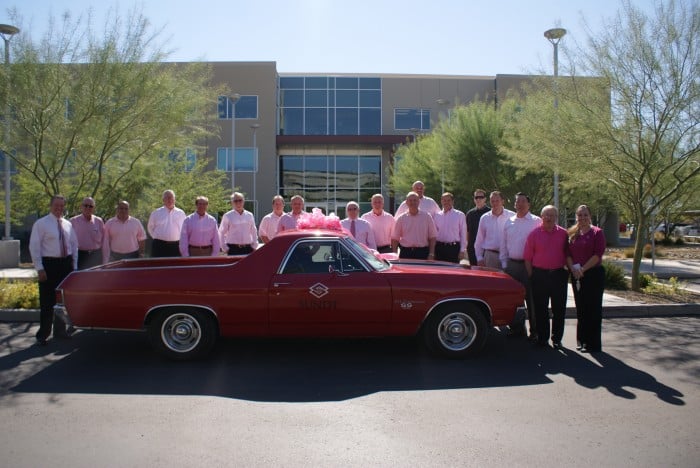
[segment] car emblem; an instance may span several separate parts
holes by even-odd
[[[309,289],[310,294],[317,298],[320,298],[324,296],[329,293],[329,288],[324,285],[325,284],[319,283],[315,283],[317,284],[312,285]]]
[[[408,301],[401,301],[400,306],[403,309],[410,309],[413,307],[413,303]]]

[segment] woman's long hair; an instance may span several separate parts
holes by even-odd
[[[572,243],[581,235],[580,228],[578,221],[569,229],[568,228],[569,242]],[[591,216],[591,211],[587,205],[583,204],[578,207],[576,211],[577,215],[580,210],[585,210],[588,212],[590,218]]]

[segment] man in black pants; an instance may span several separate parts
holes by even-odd
[[[33,226],[29,246],[30,254],[38,275],[40,302],[40,327],[36,334],[37,343],[42,346],[47,344],[47,339],[51,335],[53,326],[53,334],[55,338],[69,338],[71,330],[66,330],[66,325],[62,318],[54,316],[53,308],[55,304],[55,290],[59,283],[72,271],[77,268],[78,240],[70,222],[62,217],[65,206],[65,198],[61,195],[54,195],[51,200],[50,213],[36,221]]]

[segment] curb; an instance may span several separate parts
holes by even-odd
[[[639,304],[620,306],[603,306],[603,318],[639,318],[662,317],[689,316],[700,316],[700,304]],[[39,322],[40,309],[0,309],[0,322]],[[572,307],[567,307],[565,316],[569,319],[576,319],[576,309]]]

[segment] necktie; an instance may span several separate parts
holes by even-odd
[[[351,219],[350,231],[352,236],[355,237],[356,233],[355,222],[354,218],[352,221]]]
[[[62,226],[62,223],[60,218],[56,221],[58,222],[59,237],[61,252],[61,256],[66,258],[67,254],[67,249],[65,244],[64,233]]]

